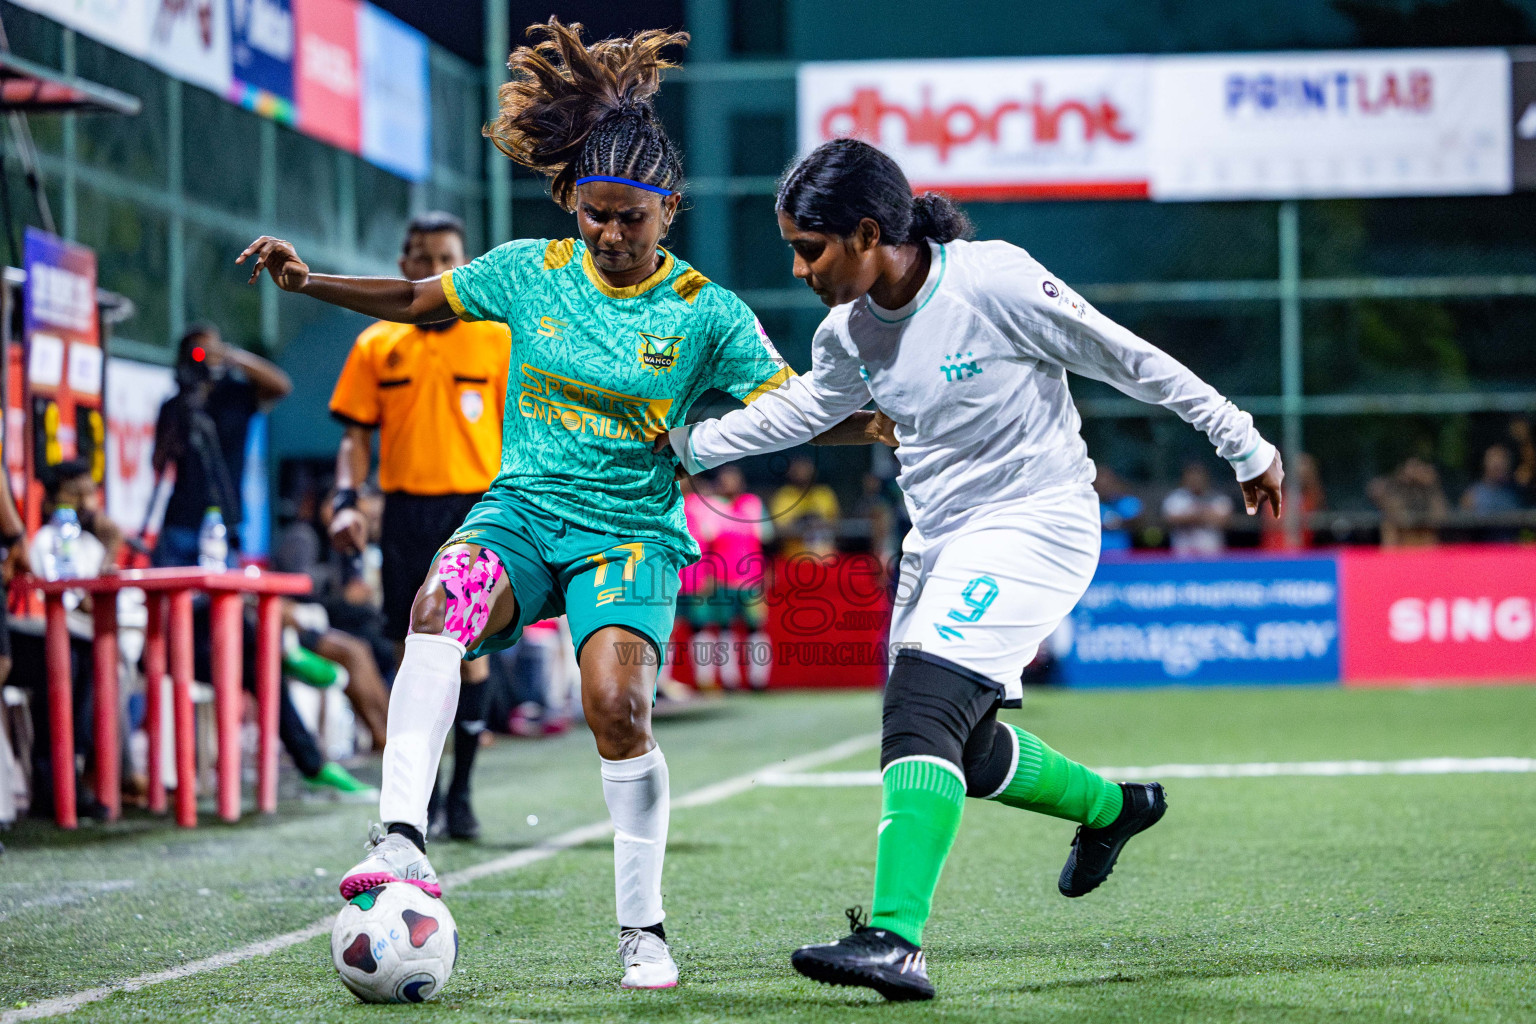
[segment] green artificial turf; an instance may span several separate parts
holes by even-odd
[[[449,891],[464,944],[458,969],[440,1001],[416,1008],[360,1006],[336,982],[323,936],[245,963],[94,1002],[67,1019],[98,1021],[360,1021],[407,1015],[421,1021],[1232,1021],[1536,1021],[1536,774],[1377,777],[1171,780],[1165,821],[1131,844],[1105,887],[1080,901],[1060,898],[1054,884],[1073,831],[1070,824],[973,800],[938,894],[926,946],[938,1001],[898,1007],[862,990],[817,987],[789,970],[788,950],[844,932],[843,907],[869,901],[878,788],[757,788],[717,803],[674,811],[667,865],[668,931],[683,973],[672,992],[628,993],[618,990],[610,847],[599,841]],[[144,818],[67,837],[32,824],[11,834],[0,867],[0,1010],[182,963],[310,924],[339,905],[333,883],[359,853],[369,809],[290,804],[278,819],[180,832]],[[1536,688],[1381,691],[1231,689],[1039,695],[1008,716],[1067,754],[1097,765],[1536,755]],[[879,703],[872,694],[806,694],[735,700],[696,717],[659,723],[676,797],[713,782],[876,729]],[[479,802],[487,840],[474,846],[433,845],[435,866],[446,873],[604,817],[590,739],[574,736],[547,743],[501,743],[483,754]],[[874,750],[824,770],[874,768]]]

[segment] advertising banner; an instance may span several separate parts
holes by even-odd
[[[153,13],[163,0],[16,0],[18,5],[44,15],[87,36],[132,56],[144,57],[148,42],[148,32]]]
[[[1507,193],[1511,188],[1509,56],[1500,49],[1424,50],[1230,54],[1156,59],[1151,68],[1150,160],[1153,197],[1160,200],[1283,198]]]
[[[991,199],[1145,197],[1147,193],[1148,60],[1135,57],[1097,58],[1001,59],[811,63],[800,66],[798,80],[799,148],[802,154],[835,137],[857,137],[878,146],[896,159],[915,187],[940,189],[959,198]]]
[[[109,357],[106,367],[107,444],[105,493],[107,516],[130,533],[136,533],[144,526],[154,487],[155,476],[151,462],[156,424],[161,405],[176,389],[173,371],[168,367]]]
[[[101,356],[96,300],[96,255],[91,249],[29,227],[24,240],[25,287],[24,326],[27,354],[27,386],[33,397],[34,467],[48,466],[76,456],[78,436],[77,391],[88,405],[99,405]]]
[[[1398,685],[1424,680],[1527,681],[1536,676],[1536,549],[1516,546],[1480,546],[1391,551],[1347,550],[1340,554],[1344,641],[1342,667],[1345,685],[1367,686]]]
[[[1228,557],[1214,560],[1158,559],[1102,562],[1085,596],[1052,640],[1064,682],[1074,687],[1170,684],[1311,683],[1336,681],[1339,673],[1339,586],[1333,558]]]
[[[1536,190],[1536,58],[1513,60],[1511,67],[1511,106],[1514,188],[1518,190]]]
[[[399,20],[366,3],[358,7],[358,49],[363,85],[360,103],[362,157],[407,179],[420,181],[428,176],[430,169],[430,101],[428,51],[425,37]]]
[[[295,94],[298,128],[315,138],[354,153],[360,150],[360,73],[358,57],[358,0],[302,0],[294,9],[296,41]]]
[[[232,75],[229,0],[149,0],[150,13],[145,58],[172,76],[224,96],[229,90]]]
[[[231,0],[231,47],[233,79],[228,99],[262,115],[291,125],[295,119],[294,88],[295,29],[291,0]]]

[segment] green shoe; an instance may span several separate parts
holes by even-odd
[[[312,795],[346,803],[369,803],[377,800],[380,794],[378,789],[361,782],[337,762],[327,762],[313,778],[305,779],[306,790]]]

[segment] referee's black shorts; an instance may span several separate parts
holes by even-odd
[[[481,500],[482,494],[458,494],[426,496],[391,491],[385,495],[381,532],[383,606],[386,634],[391,640],[403,641],[409,630],[412,605],[417,592],[432,567],[435,554],[460,526],[470,511]]]

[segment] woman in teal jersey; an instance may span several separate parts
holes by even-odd
[[[683,168],[650,103],[668,63],[662,50],[687,43],[686,34],[651,31],[585,46],[579,28],[552,21],[528,29],[537,44],[516,49],[488,137],[514,161],[550,176],[552,198],[577,218],[578,239],[512,241],[439,278],[418,281],[316,275],[283,240],[263,236],[241,253],[282,287],[384,320],[429,324],[455,316],[507,323],[512,347],[501,470],[491,489],[442,552],[414,604],[412,628],[391,698],[380,813],[385,829],[373,835],[368,855],[340,883],[345,898],[385,881],[403,880],[440,893],[424,850],[427,800],[457,699],[460,659],[509,645],[529,622],[565,613],[578,649],[584,710],[602,759],[603,789],[615,829],[616,896],[625,987],[658,988],[676,985],[677,971],[665,940],[660,882],[668,819],[668,773],[649,723],[659,658],[673,619],[679,569],[699,556],[686,528],[672,458],[652,453],[652,440],[683,421],[689,407],[707,388],[720,388],[748,402],[792,377],[753,315],[739,299],[660,247],[678,210]],[[844,436],[862,438],[863,421],[850,421]]]

